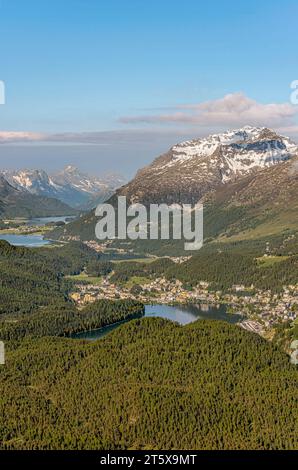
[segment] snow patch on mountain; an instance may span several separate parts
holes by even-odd
[[[206,169],[215,165],[222,170],[222,181],[226,182],[236,175],[244,174],[248,173],[254,169],[267,167],[286,160],[298,152],[298,146],[287,137],[277,135],[274,131],[266,128],[246,126],[240,129],[228,131],[220,134],[214,134],[204,138],[183,142],[172,147],[171,152],[171,159],[165,163],[161,162],[160,168],[164,169],[189,163],[192,164],[197,161],[198,166],[202,169]]]
[[[88,207],[89,202],[93,205],[95,200],[103,201],[108,197],[120,186],[124,183],[124,179],[118,175],[107,175],[107,177],[93,177],[80,172],[76,167],[69,165],[63,170],[55,174],[49,176],[45,171],[34,169],[25,169],[17,171],[11,170],[4,170],[0,172],[11,185],[17,189],[30,192],[32,194],[56,198],[68,204],[73,207]]]

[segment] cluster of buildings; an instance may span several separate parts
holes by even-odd
[[[260,290],[251,288],[246,292],[241,289],[241,295],[236,295],[232,292],[222,296],[224,302],[233,305],[241,311],[246,316],[254,319],[261,323],[265,329],[268,329],[275,324],[282,322],[290,322],[295,320],[298,316],[298,285],[291,285],[283,288],[283,291],[278,294],[274,293],[270,290]]]
[[[99,299],[125,299],[129,298],[138,300],[142,302],[146,302],[154,300],[165,304],[176,302],[186,302],[188,299],[189,292],[184,290],[180,281],[171,282],[163,278],[157,278],[149,282],[142,284],[138,284],[139,288],[137,294],[132,287],[128,287],[110,282],[109,277],[103,279],[101,283],[96,284],[86,283],[79,283],[75,285],[75,292],[71,293],[70,296],[78,305],[84,305]]]
[[[97,284],[81,282],[75,285],[75,291],[69,296],[79,305],[84,305],[99,299],[136,299],[144,303],[153,302],[168,304],[175,303],[199,302],[209,304],[228,304],[231,313],[239,313],[247,318],[242,323],[243,328],[259,333],[269,329],[277,323],[287,322],[296,320],[298,316],[298,285],[286,286],[280,294],[273,293],[269,290],[263,291],[238,285],[232,287],[228,293],[210,291],[208,282],[201,282],[191,290],[186,290],[181,281],[177,280],[172,281],[161,277],[143,282],[139,280],[137,284],[117,285],[110,281],[110,275]]]

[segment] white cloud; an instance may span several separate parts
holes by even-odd
[[[220,99],[205,102],[197,104],[184,105],[174,108],[172,113],[152,115],[134,116],[121,117],[120,121],[128,124],[135,123],[176,123],[188,125],[198,125],[204,127],[221,127],[225,128],[231,126],[256,125],[261,126],[276,127],[285,126],[293,124],[293,119],[298,113],[298,108],[288,103],[281,103],[263,104],[249,98],[242,93],[237,93],[229,94]]]
[[[242,93],[233,93],[216,100],[170,108],[163,113],[140,116],[121,117],[120,121],[127,124],[136,124],[135,129],[130,128],[108,131],[63,133],[49,134],[34,132],[16,132],[0,131],[0,144],[37,143],[66,145],[73,144],[112,146],[131,145],[135,143],[143,143],[147,145],[152,139],[171,143],[182,139],[200,137],[230,128],[237,128],[246,125],[252,125],[270,127],[275,129],[282,134],[287,135],[297,140],[298,136],[298,126],[294,119],[298,114],[298,106],[294,106],[289,103],[279,103],[263,104],[249,98]],[[152,124],[145,128],[136,126],[141,123]],[[160,124],[168,124],[172,126],[164,126]]]
[[[8,131],[0,131],[0,143],[18,143],[31,142],[40,141],[44,139],[46,135],[39,133],[28,132]]]

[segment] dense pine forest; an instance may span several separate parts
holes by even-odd
[[[0,338],[3,340],[19,340],[27,336],[35,337],[52,336],[69,336],[73,333],[101,328],[107,325],[125,320],[128,320],[144,314],[144,307],[141,303],[131,300],[117,300],[113,301],[99,300],[94,303],[80,310],[70,305],[62,304],[51,307],[47,307],[29,315],[23,315],[16,318],[4,316],[2,321],[0,320]]]
[[[183,327],[162,319],[146,318],[132,321],[122,326],[102,340],[92,343],[76,340],[50,337],[7,343],[7,365],[0,368],[0,448],[5,449],[292,449],[297,448],[297,398],[296,394],[297,370],[289,362],[288,357],[274,346],[257,336],[222,322],[200,321]]]

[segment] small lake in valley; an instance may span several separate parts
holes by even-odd
[[[227,313],[227,307],[224,305],[215,305],[199,304],[175,305],[171,306],[162,304],[152,305],[145,305],[145,317],[159,317],[171,320],[177,322],[182,325],[184,325],[200,319],[222,320],[232,324],[239,322],[243,317],[239,315]],[[123,321],[99,329],[77,333],[72,335],[72,338],[80,339],[95,340],[102,338],[122,324],[127,322]]]
[[[39,247],[47,245],[51,243],[50,241],[43,238],[43,236],[39,235],[26,235],[6,234],[1,234],[0,236],[0,240],[4,240],[15,246],[34,247]]]
[[[0,240],[4,240],[15,246],[38,247],[49,245],[52,242],[41,235],[29,234],[21,234],[5,233],[0,235]],[[50,223],[61,222],[67,223],[75,218],[72,216],[59,216],[55,217],[34,218],[26,220],[26,226],[36,227],[43,226]]]
[[[28,219],[26,223],[29,226],[43,226],[50,223],[63,222],[67,224],[68,223],[76,217],[74,216],[58,216],[56,217],[48,217],[36,218]]]

